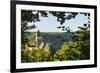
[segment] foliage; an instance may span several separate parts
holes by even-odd
[[[36,47],[31,50],[28,49],[30,48],[25,48],[23,49],[22,47],[22,62],[37,62],[52,61],[62,61],[67,60],[65,61],[70,60],[83,60],[90,59],[90,31],[89,27],[83,26],[84,27],[79,27],[79,30],[75,32],[72,33],[74,34],[70,35],[73,37],[73,41],[62,41],[62,43],[60,47],[58,48],[60,49],[54,49],[56,48],[52,46],[48,49],[44,48],[36,48]],[[57,35],[62,33],[51,33],[50,34],[49,36],[52,34],[53,35]],[[34,34],[27,33],[30,34],[30,35],[27,36],[28,38],[31,34],[33,37]],[[46,33],[45,34],[44,38],[46,36],[48,35],[45,35],[50,33]],[[55,41],[57,41],[57,38],[56,40],[52,39]],[[51,41],[50,37],[49,40]],[[42,36],[44,34],[43,32]]]
[[[80,30],[74,33],[73,38],[74,36],[74,41],[77,41],[78,43],[78,45],[81,49],[82,55],[81,59],[89,59],[90,57],[90,28],[87,26],[83,26],[85,27],[79,27]]]
[[[65,21],[65,20],[69,20],[73,19],[79,14],[83,14],[84,16],[88,16],[88,19],[90,19],[90,13],[86,13],[78,12],[80,13],[76,12],[65,12],[51,11],[41,11],[37,10],[39,11],[35,10],[21,10],[21,21],[22,31],[23,29],[26,30],[35,29],[36,27],[35,22],[40,22],[41,21],[41,17],[48,17],[48,14],[50,14],[57,18],[57,21],[62,25],[60,25],[56,28],[59,28],[63,30],[63,31],[67,31],[70,32],[69,27],[63,26],[62,26]],[[29,27],[27,23],[29,22],[34,22],[34,24],[30,26]]]
[[[90,20],[89,22],[90,17],[90,13],[74,12],[66,12],[50,11],[44,11],[28,10],[22,10],[21,13],[21,60],[23,63],[30,62],[36,62],[53,61],[62,61],[67,60],[65,61],[70,60],[83,60],[90,59]],[[38,47],[34,46],[35,43],[35,45],[38,44],[34,42],[35,40],[35,33],[26,33],[27,31],[28,30],[37,28],[35,24],[36,22],[40,22],[41,21],[41,17],[48,17],[48,14],[50,14],[57,18],[57,20],[60,24],[60,25],[56,27],[64,31],[67,31],[64,33],[57,33],[59,32],[51,33],[41,33],[38,29],[37,36],[43,36],[45,38],[45,42],[50,42],[54,44],[48,48],[44,48],[46,47],[39,48],[39,44]],[[83,14],[84,16],[88,16],[88,23],[83,25],[83,27],[79,27],[79,30],[74,32],[71,32],[71,31],[70,27],[65,26],[62,24],[66,21],[64,20],[70,20],[75,18],[78,14]],[[70,39],[69,38],[67,32],[68,32],[69,33],[72,35],[70,37],[73,39],[71,40],[67,40],[66,38]],[[33,22],[33,25],[29,26],[28,23],[29,22]]]
[[[62,45],[60,50],[57,50],[56,55],[55,53],[54,58],[56,58],[58,60],[59,58],[60,61],[67,60],[80,60],[84,59],[82,60],[86,59],[90,59],[90,35],[89,26],[88,29],[85,25],[84,27],[79,27],[79,30],[75,32],[72,36],[74,40],[73,42],[64,42],[64,44]]]
[[[80,53],[80,48],[78,46],[76,49],[77,44],[76,43],[78,42],[65,42],[62,46],[60,50],[58,50],[54,56],[54,58],[56,58],[60,60],[60,61],[67,60],[79,60],[80,59],[81,51]]]
[[[32,48],[34,49],[30,50],[26,48],[27,49],[22,49],[22,56],[21,54],[22,58],[22,62],[26,63],[27,62],[39,62],[48,61],[50,57],[49,54],[50,56],[50,52],[46,52],[43,48],[36,49],[38,48]]]

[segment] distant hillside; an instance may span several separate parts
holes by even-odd
[[[67,33],[61,32],[63,33],[59,32],[61,33],[57,32],[47,32],[49,33],[42,32],[41,35],[43,37],[44,41],[46,41],[52,43],[52,47],[55,49],[59,49],[64,42],[67,41],[72,41],[71,33]]]
[[[65,32],[40,32],[40,36],[41,36],[44,42],[48,42],[52,44],[52,46],[51,47],[56,50],[60,48],[62,44],[66,41],[72,41],[71,33]],[[28,38],[32,40],[30,41],[34,41],[33,37],[35,37],[35,34],[38,32],[25,32],[25,36],[26,34]]]

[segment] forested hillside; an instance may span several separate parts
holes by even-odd
[[[22,63],[33,62],[45,62],[58,61],[81,60],[85,60],[90,59],[90,23],[91,25],[90,18],[90,13],[84,12],[73,12],[67,11],[69,12],[59,11],[49,11],[31,10],[21,10],[21,61]]]
[[[25,45],[23,44],[23,48],[21,48],[22,50],[22,62],[35,62],[50,61],[57,61],[72,60],[85,60],[90,58],[90,40],[89,42],[90,36],[90,32],[88,28],[84,27],[79,27],[79,30],[75,32],[68,34],[70,33],[59,33],[55,32],[57,33],[50,32],[46,33],[40,32],[42,39],[42,43],[45,42],[48,44],[48,43],[52,43],[51,44],[47,46],[49,46],[48,48],[46,45],[42,45],[45,47],[41,47],[41,48],[38,47],[39,46],[42,44],[38,44],[38,45],[38,46],[35,46],[31,46],[31,48],[33,49],[30,50],[30,47],[29,45],[27,45],[27,49],[26,46],[25,48],[26,44]],[[26,40],[28,41],[24,42],[25,43],[29,44],[30,42],[30,45],[34,45],[32,44],[35,40],[35,36],[36,32],[25,32],[25,40]],[[36,49],[37,47],[39,48]]]

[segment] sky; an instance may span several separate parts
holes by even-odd
[[[61,30],[63,29],[59,29],[57,28],[60,24],[61,23],[57,21],[57,17],[54,16],[50,14],[48,14],[48,17],[41,17],[40,21],[41,20],[42,21],[38,22],[33,23],[35,22],[29,23],[27,24],[30,25],[35,24],[36,26],[36,28],[28,31],[33,32],[35,32],[39,30],[41,32],[66,32]],[[72,32],[73,31],[77,31],[79,26],[83,26],[83,24],[88,23],[88,18],[87,20],[88,16],[84,16],[83,14],[79,14],[73,19],[67,20],[62,24],[65,26],[70,28]]]

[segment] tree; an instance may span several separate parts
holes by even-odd
[[[77,44],[80,48],[81,54],[82,52],[81,59],[90,59],[90,27],[89,26],[91,25],[85,24],[84,23],[84,27],[79,27],[80,30],[76,31],[73,36],[74,41],[77,41]]]
[[[62,45],[60,50],[57,50],[57,51],[54,56],[54,59],[61,60],[59,61],[68,60],[79,60],[81,56],[80,48],[78,47],[77,46],[76,42],[64,42],[64,44]]]
[[[35,22],[40,22],[41,21],[41,17],[48,17],[48,14],[50,14],[57,18],[57,21],[60,22],[61,26],[60,24],[57,28],[61,29],[63,31],[67,32],[71,32],[70,29],[71,31],[70,27],[64,26],[62,26],[65,21],[65,20],[69,20],[73,19],[79,14],[83,14],[84,16],[88,16],[88,19],[90,19],[90,13],[86,13],[78,12],[80,13],[76,12],[65,12],[51,11],[47,11],[33,10],[21,10],[21,35],[22,43],[25,41],[23,41],[25,36],[24,33],[26,30],[35,29],[36,27]],[[28,27],[28,22],[34,22],[33,25],[29,26]],[[88,20],[89,24],[90,24],[90,23]]]
[[[45,52],[42,50],[44,49],[40,50],[34,50],[30,51],[28,50],[24,51],[22,50],[23,59],[24,57],[29,63],[30,61],[37,62],[41,61],[54,60],[61,60],[59,61],[66,60],[70,60],[85,59],[89,59],[90,55],[89,57],[90,51],[90,43],[89,45],[90,41],[89,39],[90,35],[90,30],[89,32],[90,23],[89,18],[90,20],[90,13],[74,12],[65,12],[51,11],[47,11],[31,10],[21,10],[21,35],[22,45],[26,46],[25,45],[28,41],[29,43],[29,40],[25,34],[26,31],[28,30],[37,28],[35,23],[38,22],[42,21],[41,20],[41,17],[48,17],[48,14],[50,14],[57,18],[57,21],[61,24],[57,26],[57,28],[62,30],[66,32],[71,32],[71,31],[70,27],[66,26],[63,25],[63,22],[64,24],[66,20],[70,20],[75,18],[78,14],[83,14],[84,16],[88,16],[88,23],[83,25],[85,26],[83,27],[79,27],[79,30],[75,32],[74,32],[72,36],[73,36],[74,42],[64,42],[60,49],[57,52],[56,50],[56,54],[53,55],[55,56],[50,57],[52,56],[46,56]],[[34,24],[30,26],[29,27],[28,23],[31,22]],[[38,35],[40,35],[40,31],[38,29]]]
[[[75,32],[72,34],[73,40],[72,42],[64,42],[60,49],[56,51],[55,55],[54,56],[54,60],[60,60],[58,61],[69,60],[83,60],[90,59],[90,27],[89,26],[91,25],[86,24],[85,23],[83,27],[79,27],[79,30]]]
[[[31,29],[35,29],[36,27],[34,23],[32,26],[27,26],[27,23],[30,22],[35,22],[33,23],[41,21],[41,17],[48,17],[48,14],[50,14],[56,17],[58,22],[60,22],[61,26],[60,24],[58,28],[62,29],[63,31],[67,31],[67,27],[66,26],[62,26],[65,21],[65,20],[69,20],[73,19],[79,14],[83,14],[84,16],[88,16],[88,19],[90,19],[90,13],[85,13],[79,12],[81,13],[75,12],[65,12],[51,11],[41,11],[37,10],[39,11],[35,10],[22,10],[21,13],[21,17],[22,27],[23,25],[22,29],[24,28],[24,30],[27,29],[25,30],[29,29],[27,30]],[[23,23],[24,23],[25,24],[23,24]],[[68,27],[68,29],[69,29],[69,28]]]

